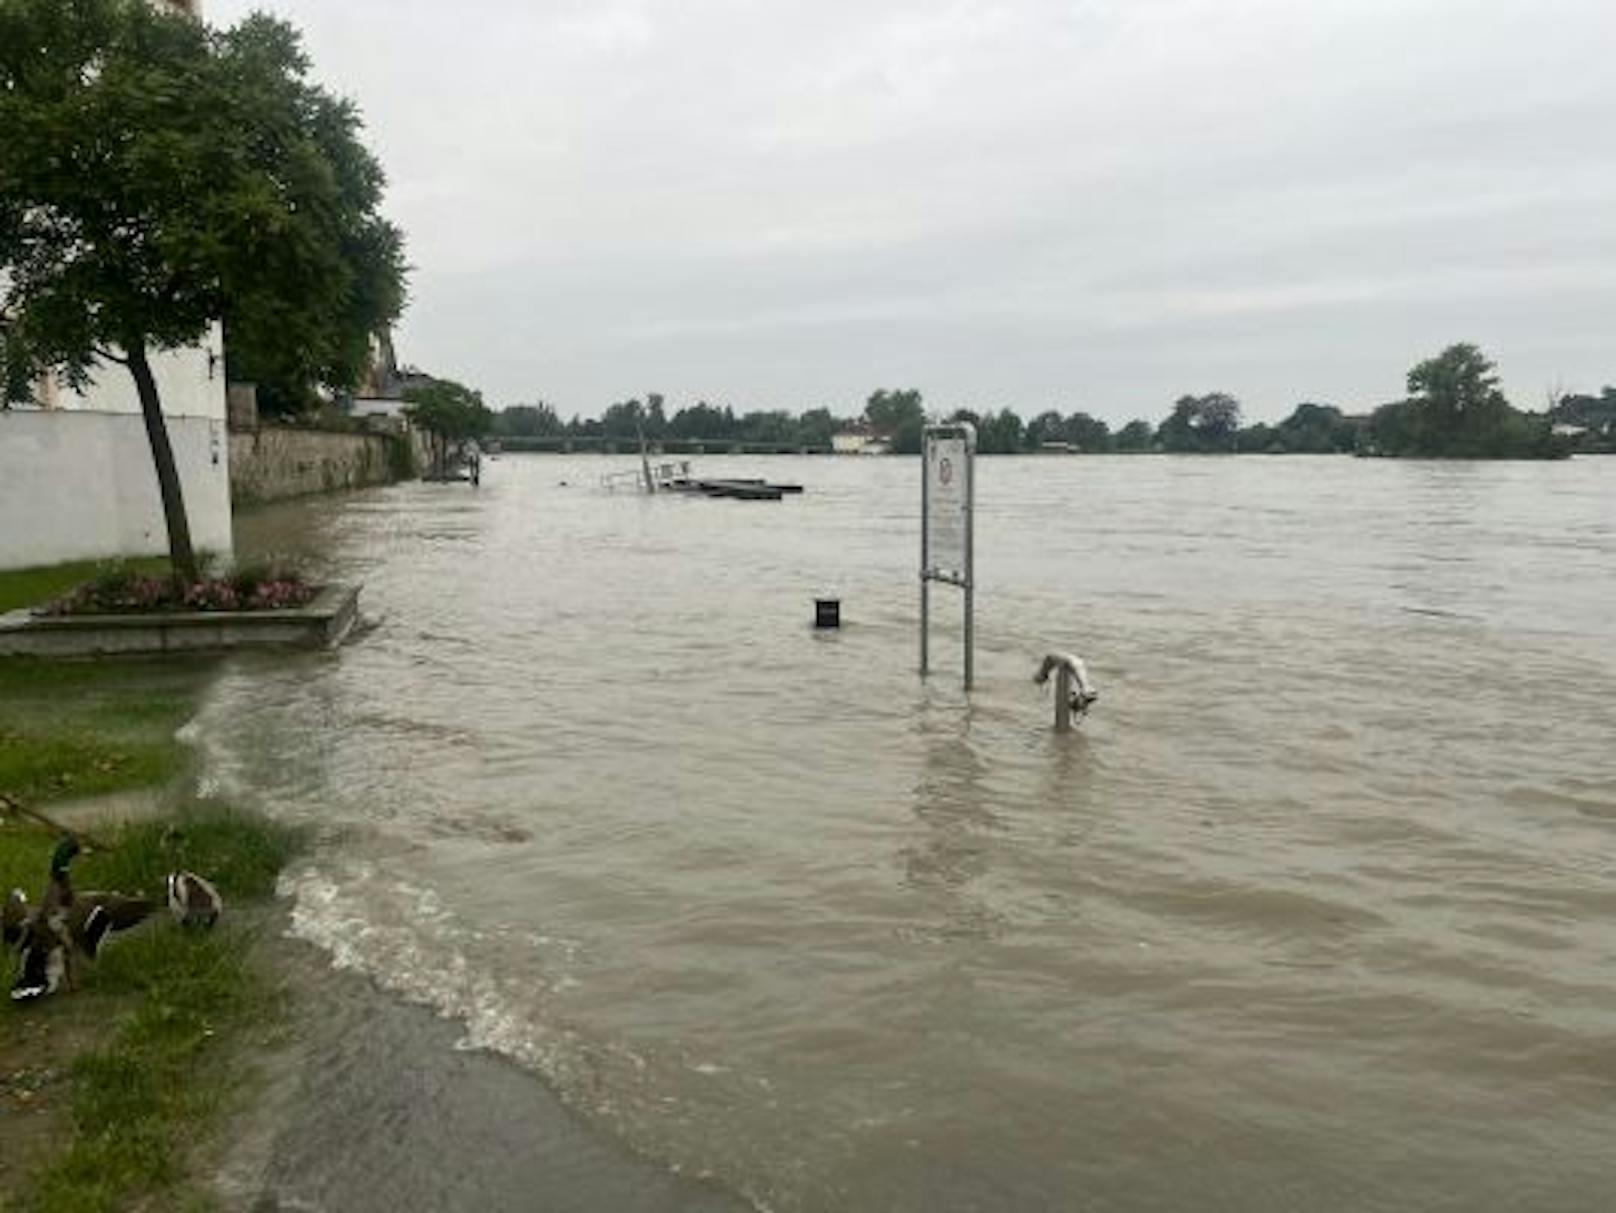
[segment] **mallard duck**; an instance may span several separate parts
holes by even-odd
[[[169,907],[177,922],[188,927],[212,928],[223,911],[223,899],[211,882],[193,872],[177,871],[167,877],[167,897]]]
[[[61,933],[35,916],[25,924],[21,932],[19,971],[11,989],[11,998],[16,1001],[32,1000],[57,991],[64,983],[72,987],[68,968],[68,948]]]
[[[28,918],[28,904],[26,896],[20,889],[13,889],[0,909],[0,943],[9,948],[19,943]]]
[[[26,915],[17,930],[17,945],[20,958],[19,970],[11,989],[11,999],[18,1001],[30,1000],[55,992],[65,984],[71,987],[70,954],[66,932],[66,916],[72,902],[72,890],[67,868],[78,849],[77,842],[69,838],[60,841],[52,854],[50,872],[40,906],[31,913],[27,912],[26,896],[15,890],[8,901],[8,921],[20,907]]]
[[[14,1000],[23,1001],[76,986],[75,960],[79,953],[93,960],[108,933],[130,928],[148,917],[154,905],[150,899],[107,892],[75,892],[68,869],[80,846],[70,835],[59,842],[52,854],[49,877],[39,908],[29,915],[25,896],[15,890],[7,902],[5,915],[7,938],[11,938],[13,919],[21,909],[22,918],[15,930],[22,963],[10,994]]]

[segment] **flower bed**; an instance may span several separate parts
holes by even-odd
[[[160,612],[247,612],[284,610],[308,606],[319,588],[304,581],[298,574],[277,570],[246,570],[224,578],[207,578],[189,583],[122,570],[98,577],[45,606],[40,613],[51,616],[120,615]]]

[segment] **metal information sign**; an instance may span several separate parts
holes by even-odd
[[[920,582],[921,634],[921,675],[929,674],[929,624],[930,584],[936,580],[963,589],[964,687],[969,690],[972,683],[974,655],[974,467],[976,432],[969,422],[926,428],[923,444],[922,529]]]

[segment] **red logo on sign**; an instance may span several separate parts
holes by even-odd
[[[950,459],[944,458],[939,461],[939,480],[941,484],[948,485],[952,479],[952,465]]]

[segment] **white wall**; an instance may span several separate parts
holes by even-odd
[[[214,324],[199,346],[175,351],[155,352],[149,357],[165,414],[170,417],[187,416],[224,420],[227,404],[221,325]],[[133,379],[126,367],[108,362],[99,368],[94,383],[78,394],[59,388],[52,403],[63,409],[139,414],[140,406]]]
[[[166,553],[167,537],[155,472],[143,423],[137,412],[0,410],[0,568],[30,567],[74,560]],[[221,412],[220,417],[169,417],[168,421],[195,547],[228,556],[232,550],[227,432]]]

